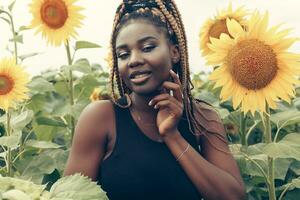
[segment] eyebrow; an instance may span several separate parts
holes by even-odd
[[[137,41],[138,43],[142,43],[150,39],[154,39],[157,40],[157,38],[153,36],[146,36],[142,38]],[[115,48],[118,49],[124,48],[128,45],[125,44],[122,44],[120,45],[119,45]]]

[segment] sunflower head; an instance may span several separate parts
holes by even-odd
[[[34,0],[30,6],[30,10],[33,18],[30,27],[33,28],[37,28],[36,33],[41,32],[43,37],[46,38],[47,42],[52,45],[57,46],[61,45],[61,44],[66,42],[70,37],[74,37],[78,34],[75,29],[81,26],[81,21],[84,17],[79,12],[82,8],[73,4],[78,0]]]
[[[205,56],[212,52],[207,46],[210,42],[210,38],[219,38],[222,33],[230,34],[227,27],[226,23],[226,19],[228,18],[230,19],[234,19],[241,24],[242,27],[246,28],[247,24],[247,22],[245,18],[248,14],[244,7],[240,7],[235,10],[232,9],[232,4],[230,3],[227,9],[224,9],[220,11],[218,11],[216,16],[212,19],[208,19],[201,28],[200,35],[200,48],[202,52],[202,55]]]
[[[111,99],[108,93],[103,90],[104,89],[99,88],[95,88],[90,96],[90,99],[92,102],[100,100],[107,100]]]
[[[108,65],[109,69],[112,69],[113,67],[113,57],[111,48],[110,48],[107,53],[106,58],[105,56],[105,60]]]
[[[21,66],[15,64],[15,60],[13,59],[5,59],[7,58],[0,60],[0,108],[4,110],[8,110],[11,106],[13,108],[17,105],[15,104],[29,98],[26,94],[28,91],[28,87],[27,89],[26,85],[29,81],[29,74],[26,73]]]
[[[290,30],[279,30],[279,26],[268,28],[268,13],[261,15],[256,11],[249,21],[247,32],[243,28],[235,19],[227,19],[226,22],[230,36],[222,33],[219,39],[211,38],[211,44],[208,45],[213,53],[207,56],[208,63],[214,65],[220,65],[211,75],[210,79],[216,82],[215,87],[222,87],[220,96],[223,101],[232,97],[234,109],[241,105],[241,110],[246,113],[250,110],[253,115],[256,110],[265,112],[267,103],[272,108],[276,107],[276,101],[280,99],[289,102],[291,98],[295,95],[294,85],[299,83],[298,78],[300,74],[300,54],[291,53],[287,51],[291,45],[295,43],[298,39],[288,37]]]

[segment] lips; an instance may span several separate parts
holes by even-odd
[[[151,73],[151,71],[149,70],[138,70],[140,71],[135,71],[130,74],[129,78],[132,79],[134,78],[143,76]]]
[[[147,70],[142,70],[144,71],[135,71],[131,73],[129,77],[131,81],[132,82],[136,84],[141,84],[147,81],[151,76],[151,71]]]

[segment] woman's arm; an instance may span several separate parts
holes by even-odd
[[[202,136],[200,142],[203,157],[195,149],[190,147],[182,156],[182,152],[186,150],[188,143],[177,130],[177,133],[170,134],[165,138],[165,142],[176,159],[180,156],[179,163],[195,186],[205,199],[218,200],[241,200],[245,198],[245,191],[243,181],[240,175],[239,169],[233,157],[230,153],[228,146],[225,142],[220,140],[216,135],[208,133],[209,141],[206,137]],[[225,130],[219,133],[225,137]]]
[[[76,126],[72,145],[64,173],[65,176],[73,174],[79,172],[83,174],[93,179],[91,180],[96,180],[98,175],[98,170],[105,153],[105,145],[107,140],[108,126],[107,120],[110,119],[106,114],[111,113],[111,103],[108,101],[99,101],[92,103],[85,108],[81,114]]]

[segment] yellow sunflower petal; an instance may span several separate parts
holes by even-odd
[[[300,74],[300,54],[296,53],[292,53],[287,51],[298,39],[288,37],[289,28],[278,32],[280,25],[274,26],[268,29],[268,12],[261,16],[258,12],[254,12],[250,19],[247,32],[244,31],[242,26],[233,19],[227,19],[227,24],[230,36],[226,34],[222,34],[219,39],[211,39],[211,44],[207,45],[215,52],[206,57],[208,63],[222,66],[212,72],[210,79],[215,82],[215,87],[221,87],[220,99],[223,101],[232,98],[234,110],[240,106],[241,111],[246,112],[250,111],[252,115],[257,111],[266,112],[266,105],[274,109],[277,105],[277,101],[283,100],[289,103],[296,93],[294,88],[295,84],[300,84],[298,79]]]
[[[244,33],[244,29],[242,27],[237,21],[233,19],[231,21],[228,17],[226,21],[226,22],[228,30],[231,36],[235,37],[239,35],[242,35]]]
[[[85,17],[79,13],[84,8],[82,8],[73,4],[78,0],[34,0],[30,5],[30,10],[33,18],[30,25],[31,28],[36,28],[36,33],[41,33],[43,38],[46,39],[48,44],[56,46],[66,43],[66,41],[77,36],[76,28],[80,28],[82,24],[81,21]]]
[[[232,5],[230,2],[227,8],[228,9],[222,9],[224,10],[217,11],[217,15],[213,18],[206,20],[202,27],[201,28],[199,36],[200,40],[200,44],[201,52],[203,56],[206,56],[214,52],[209,48],[208,43],[209,45],[211,41],[210,38],[212,37],[217,39],[221,37],[222,33],[229,34],[228,31],[226,24],[226,18],[233,19],[245,27],[247,23],[245,18],[248,14],[248,13],[247,9],[246,11],[243,6],[240,7],[235,10],[232,9]]]
[[[281,39],[281,41],[275,45],[273,45],[274,50],[277,51],[281,51],[286,50],[292,46],[290,45],[292,45],[297,41],[299,41],[299,38],[287,38],[285,39]]]
[[[28,87],[27,89],[26,85],[29,81],[29,74],[26,73],[19,65],[15,64],[15,59],[3,58],[5,59],[0,60],[0,108],[4,110],[8,110],[10,108],[15,108],[16,104],[25,100],[29,98],[26,94],[28,91]]]
[[[234,82],[235,88],[235,90],[232,97],[233,107],[234,109],[238,109],[237,108],[243,100],[246,93],[246,92],[245,88],[241,87],[239,84],[235,83]]]

